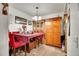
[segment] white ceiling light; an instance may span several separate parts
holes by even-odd
[[[36,17],[35,15],[32,19],[36,21],[43,19],[42,18],[42,17],[38,15],[38,11],[39,7],[36,7]]]

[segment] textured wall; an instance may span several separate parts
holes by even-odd
[[[2,5],[0,3],[0,56],[8,56],[9,55],[9,51],[8,40],[8,16],[2,15],[1,12],[1,7]]]

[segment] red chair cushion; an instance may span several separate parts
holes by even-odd
[[[15,42],[14,48],[18,48],[25,45],[26,44],[21,41],[17,42]]]
[[[14,34],[13,33],[9,33],[9,41],[10,45],[14,48],[17,48],[25,45],[27,43],[20,41],[15,42],[17,41],[15,41]]]

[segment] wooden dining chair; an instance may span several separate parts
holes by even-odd
[[[25,43],[21,41],[17,41],[16,43],[14,36],[14,34],[9,33],[9,43],[10,45],[13,49],[14,57],[16,54],[16,49],[20,47],[25,46],[25,57],[26,55],[26,43]]]

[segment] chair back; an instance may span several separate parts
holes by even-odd
[[[15,45],[15,43],[14,34],[13,34],[9,32],[9,43],[13,48]]]
[[[18,31],[17,32],[13,32],[11,33],[16,34],[20,32]]]

